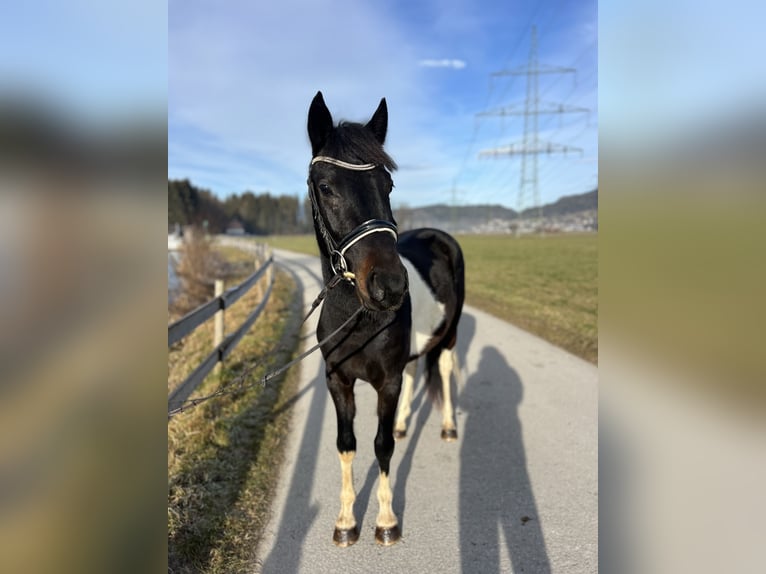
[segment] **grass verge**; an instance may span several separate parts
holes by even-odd
[[[466,261],[466,303],[491,313],[551,342],[595,364],[598,356],[598,242],[596,234],[563,234],[542,236],[458,236]]]
[[[319,256],[319,251],[315,237],[312,233],[311,235],[297,235],[269,236],[263,240],[273,247],[277,249],[282,249]]]
[[[255,550],[267,520],[271,498],[282,460],[282,442],[289,424],[289,403],[297,385],[298,373],[294,369],[286,376],[271,380],[264,389],[259,385],[213,399],[173,418],[168,425],[168,571],[174,573],[204,572],[209,573],[242,572],[251,570]],[[212,372],[195,395],[213,392],[220,384],[242,378],[245,384],[256,381],[268,371],[287,362],[297,346],[300,315],[295,295],[296,287],[290,275],[279,272],[265,312],[228,358],[219,378]],[[182,379],[212,347],[212,321],[208,321],[169,353],[169,384]],[[226,312],[227,331],[234,330],[259,301],[259,289],[253,289]]]

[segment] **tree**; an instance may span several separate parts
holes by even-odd
[[[257,234],[290,234],[310,232],[312,228],[311,207],[308,200],[289,195],[274,196],[269,193],[255,194],[251,191],[246,191],[240,195],[234,194],[222,200],[209,191],[195,187],[188,179],[168,181],[168,222],[170,226],[177,223],[183,225],[201,225],[207,220],[207,230],[211,233],[223,233],[232,220],[239,219],[248,233]]]
[[[168,224],[171,225],[178,223],[182,225],[187,225],[194,223],[194,219],[199,209],[199,194],[197,188],[192,185],[187,178],[183,180],[168,180]]]

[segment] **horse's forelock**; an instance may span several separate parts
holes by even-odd
[[[350,122],[341,122],[333,131],[329,137],[322,153],[344,161],[355,163],[370,163],[383,166],[390,171],[397,170],[397,163],[388,155],[372,133],[364,125]]]

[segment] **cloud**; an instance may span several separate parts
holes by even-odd
[[[466,67],[466,62],[462,60],[458,59],[426,59],[418,61],[421,67],[446,68],[461,69]]]
[[[484,68],[493,69],[486,61],[484,23],[467,20],[461,12],[445,16],[438,2],[433,4],[442,24],[432,33],[423,35],[420,24],[374,4],[347,0],[313,0],[311,10],[306,10],[304,0],[283,0],[273,3],[232,0],[230,10],[216,10],[203,0],[171,0],[168,21],[168,177],[191,177],[196,184],[220,194],[268,189],[275,193],[305,193],[306,172],[311,152],[306,131],[307,110],[316,90],[322,90],[334,120],[367,121],[383,96],[389,106],[389,127],[386,148],[402,167],[396,174],[397,200],[405,198],[411,205],[447,200],[460,164],[477,165],[476,178],[497,166],[491,181],[475,187],[490,195],[496,188],[506,194],[509,176],[515,180],[518,163],[477,160],[478,142],[467,152],[468,135],[477,128],[474,114],[483,104]],[[421,59],[423,55],[453,55],[456,36],[473,55],[460,53],[466,59],[448,58]],[[343,14],[343,33],[321,33],[317,30],[338,30],[338,14]],[[458,77],[448,72],[463,70],[458,86],[442,85]],[[486,147],[497,145],[501,134],[496,134]],[[576,103],[587,106],[591,100],[578,98]],[[426,72],[423,68],[446,70],[442,73]],[[485,132],[490,122],[481,125]]]
[[[443,46],[433,46],[389,15],[365,3],[347,1],[348,34],[323,37],[321,59],[306,57],[308,40],[317,28],[330,29],[335,25],[334,10],[319,10],[295,19],[287,30],[280,24],[288,13],[300,13],[300,0],[284,0],[279,3],[244,3],[234,12],[209,10],[206,3],[193,2],[171,12],[169,32],[169,71],[168,118],[169,139],[168,177],[193,177],[194,183],[223,195],[234,191],[270,189],[273,193],[305,193],[306,171],[311,152],[306,131],[308,104],[320,88],[335,120],[367,121],[383,96],[388,100],[389,114],[388,152],[401,163],[441,166],[438,170],[401,170],[395,179],[399,189],[418,195],[442,190],[453,177],[456,163],[452,147],[460,148],[456,155],[464,154],[462,142],[455,144],[435,127],[443,125],[438,109],[442,98],[431,89],[431,79],[417,70],[418,54],[441,54]],[[449,65],[456,69],[466,64],[449,59]],[[451,115],[449,125],[456,125]]]

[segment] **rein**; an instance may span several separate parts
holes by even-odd
[[[357,277],[349,270],[345,255],[348,250],[359,241],[375,233],[384,232],[392,234],[397,241],[398,237],[397,226],[389,221],[374,219],[367,220],[358,226],[336,243],[328,231],[320,212],[314,188],[309,177],[308,183],[309,195],[314,209],[315,217],[321,236],[325,239],[330,255],[330,262],[334,275],[325,285],[313,302],[310,309],[301,323],[301,327],[326,297],[329,291],[336,287],[343,279],[353,283]],[[210,399],[237,391],[242,391],[258,384],[265,386],[267,382],[301,361],[336,336],[363,312],[365,307],[361,306],[348,317],[341,325],[315,345],[279,368],[268,373],[251,385],[239,385],[229,384],[206,396],[188,400],[182,405],[167,414],[169,418]],[[321,162],[356,171],[365,171],[375,169],[376,164],[354,164],[326,156],[315,156],[310,165]],[[242,379],[247,372],[237,378]]]
[[[313,184],[309,178],[308,182],[309,196],[313,206],[316,220],[319,227],[320,235],[325,239],[330,255],[330,261],[331,267],[336,277],[341,277],[353,282],[355,275],[349,272],[348,264],[345,257],[346,252],[354,245],[366,237],[375,233],[384,232],[392,234],[396,242],[398,238],[397,226],[392,222],[376,219],[371,219],[362,223],[341,239],[340,243],[336,243],[326,226],[321,214]],[[319,162],[327,163],[355,171],[368,171],[376,168],[376,164],[353,164],[334,158],[326,156],[316,156],[311,160],[310,167]]]
[[[351,323],[365,308],[361,306],[353,313],[336,329],[312,347],[302,353],[294,359],[275,370],[271,371],[253,383],[246,385],[236,385],[236,380],[241,380],[253,369],[249,369],[237,377],[235,381],[220,388],[216,391],[209,395],[185,401],[185,403],[169,412],[168,419],[213,398],[236,392],[240,392],[259,385],[265,387],[266,383],[292,366],[300,362],[333,338]],[[336,286],[344,279],[353,280],[353,273],[348,272],[343,275],[335,275],[322,289],[312,304],[311,308],[300,324],[301,328],[326,296],[328,292]]]
[[[347,326],[365,309],[361,305],[356,311],[349,316],[347,320],[343,322],[340,326],[327,336],[312,347],[291,361],[279,368],[263,376],[259,383],[264,387],[269,380],[277,376],[292,366],[298,363],[321,347],[324,344],[333,338]],[[327,288],[325,287],[312,305],[312,308],[306,316],[301,324],[302,325],[314,311],[321,301],[320,296],[323,300]],[[336,284],[341,281],[341,276],[336,275],[331,282],[337,278]],[[334,285],[327,284],[331,289]]]

